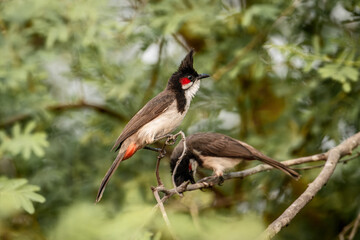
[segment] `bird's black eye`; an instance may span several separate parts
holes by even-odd
[[[192,81],[194,78],[192,75],[188,75],[187,78]]]

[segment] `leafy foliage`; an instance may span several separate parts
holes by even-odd
[[[334,64],[327,64],[319,69],[319,74],[320,74],[322,78],[331,78],[342,83],[343,89],[345,92],[349,92],[351,90],[351,86],[349,82],[347,81],[350,80],[356,82],[359,78],[358,74],[358,70],[352,67],[346,66],[341,66]]]
[[[349,136],[360,130],[359,83],[360,54],[359,49],[359,3],[355,1],[256,1],[204,0],[195,1],[89,0],[73,1],[14,0],[0,2],[0,169],[1,181],[0,201],[4,201],[3,192],[7,191],[7,204],[33,213],[33,202],[41,202],[33,215],[19,211],[5,212],[5,203],[0,205],[0,238],[15,239],[118,239],[121,234],[124,239],[170,239],[171,235],[165,227],[159,213],[149,214],[155,202],[149,187],[156,184],[154,174],[156,153],[139,150],[130,161],[123,162],[113,177],[100,204],[92,204],[99,183],[114,157],[108,150],[127,122],[151,97],[160,92],[186,52],[185,47],[196,48],[195,67],[199,72],[212,74],[213,80],[205,79],[181,127],[187,134],[199,131],[215,131],[224,133],[249,143],[271,157],[280,160],[322,152]],[[165,204],[176,234],[182,239],[209,239],[216,238],[237,239],[241,236],[251,239],[282,212],[304,189],[317,174],[317,170],[300,172],[303,177],[298,183],[274,171],[256,175],[247,179],[228,182],[212,191],[186,193],[184,199],[173,199]],[[360,181],[359,162],[355,160],[343,166],[339,165],[331,181],[291,224],[278,235],[277,239],[334,239],[343,228],[354,219],[358,210],[358,188],[352,184]],[[161,162],[161,175],[167,187],[171,185],[168,163]],[[251,166],[256,163],[247,163],[238,168]]]
[[[99,239],[103,238],[110,239],[119,239],[119,236],[124,239],[160,239],[163,237],[168,238],[172,237],[165,231],[160,231],[155,234],[150,230],[163,224],[160,214],[156,214],[152,206],[141,205],[137,206],[127,207],[119,211],[115,214],[109,214],[104,207],[93,208],[91,204],[82,202],[84,203],[77,203],[64,211],[61,215],[57,226],[50,235],[51,239]],[[195,225],[189,216],[185,214],[178,214],[170,215],[174,229],[174,234],[182,239],[218,239],[222,237],[226,239],[237,239],[233,237],[241,233],[243,239],[248,240],[253,239],[261,232],[262,228],[258,223],[259,221],[254,215],[247,215],[242,218],[231,217],[233,218],[219,216],[209,212],[207,215],[199,218]],[[67,228],[67,232],[62,230]],[[206,228],[206,231],[201,230]]]
[[[4,177],[0,177],[0,208],[1,212],[0,216],[3,217],[17,209],[22,208],[27,212],[31,214],[35,212],[33,202],[37,202],[41,203],[45,202],[45,198],[36,192],[41,189],[37,186],[28,184],[28,181],[25,179],[8,179]]]
[[[42,132],[32,133],[36,126],[36,122],[29,122],[24,129],[24,131],[22,132],[19,124],[14,125],[11,132],[11,137],[4,132],[0,131],[0,135],[1,143],[0,152],[8,152],[15,156],[21,153],[24,159],[29,159],[32,152],[39,157],[43,157],[45,153],[44,148],[48,147],[48,143],[46,139],[46,133]]]
[[[266,4],[255,4],[257,5],[250,6],[246,11],[244,15],[243,14],[242,25],[245,27],[249,27],[252,22],[262,21],[275,20],[278,16],[280,9],[275,6],[276,5]]]

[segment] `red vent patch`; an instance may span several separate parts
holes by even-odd
[[[188,78],[185,77],[180,79],[180,83],[183,85],[185,85],[191,82]]]
[[[137,147],[136,144],[132,143],[131,143],[127,149],[123,158],[123,160],[125,160],[129,158],[137,151]]]

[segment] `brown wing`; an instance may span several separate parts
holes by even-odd
[[[123,131],[116,141],[116,142],[111,150],[115,150],[116,152],[120,148],[123,141],[132,135],[143,126],[149,122],[154,119],[167,109],[175,99],[175,94],[170,91],[163,91],[152,99],[141,109],[134,115],[125,127]]]
[[[199,151],[201,151],[202,155],[207,156],[220,157],[239,158],[246,159],[250,160],[257,159],[258,154],[262,154],[252,147],[246,144],[225,135],[217,133],[198,133],[192,135],[187,138],[187,142],[190,147]]]
[[[200,151],[202,155],[207,156],[220,157],[236,158],[240,158],[246,160],[258,160],[270,165],[284,172],[293,178],[297,179],[301,176],[297,172],[279,162],[276,161],[268,157],[253,147],[245,143],[240,141],[221,134],[215,133],[199,133],[192,135],[187,138],[187,146],[193,151],[194,149]]]

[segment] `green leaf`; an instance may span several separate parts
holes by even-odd
[[[24,132],[24,133],[28,134],[32,132],[35,128],[36,125],[35,122],[31,121],[33,122],[31,122],[25,127]]]
[[[261,19],[267,20],[271,20],[275,19],[279,12],[279,10],[275,5],[269,4],[258,4],[250,7],[245,13],[242,20],[242,25],[246,27],[250,26],[251,23],[254,17],[258,17]]]
[[[346,66],[343,69],[343,71],[347,78],[355,82],[358,80],[359,74],[358,70],[354,68]]]
[[[322,78],[331,78],[338,81],[343,82],[347,79],[349,79],[353,81],[357,81],[358,77],[358,73],[357,69],[348,66],[344,66],[336,64],[326,64],[326,65],[322,67],[318,70]]]
[[[35,127],[35,122],[29,122],[25,127],[22,133],[19,123],[12,128],[12,136],[7,136],[3,131],[0,135],[0,152],[8,152],[13,155],[21,154],[25,159],[29,159],[32,153],[39,157],[43,157],[45,153],[44,149],[49,145],[46,139],[47,135],[43,132],[32,133]]]
[[[33,202],[37,202],[41,203],[45,202],[45,198],[41,195],[35,192],[40,190],[39,186],[34,185],[30,185],[26,179],[8,179],[4,177],[0,177],[0,216],[6,215],[4,216],[9,215],[14,212],[21,208],[30,214],[34,213],[34,209]]]
[[[349,82],[345,82],[343,85],[343,90],[346,92],[350,92],[351,88],[351,84],[350,86]]]
[[[358,70],[352,67],[339,65],[337,64],[326,64],[325,66],[321,67],[318,71],[322,78],[330,78],[341,83],[342,83],[343,89],[345,92],[349,92],[351,90],[351,86],[348,82],[348,80],[354,81],[355,82],[358,80],[359,74]]]

